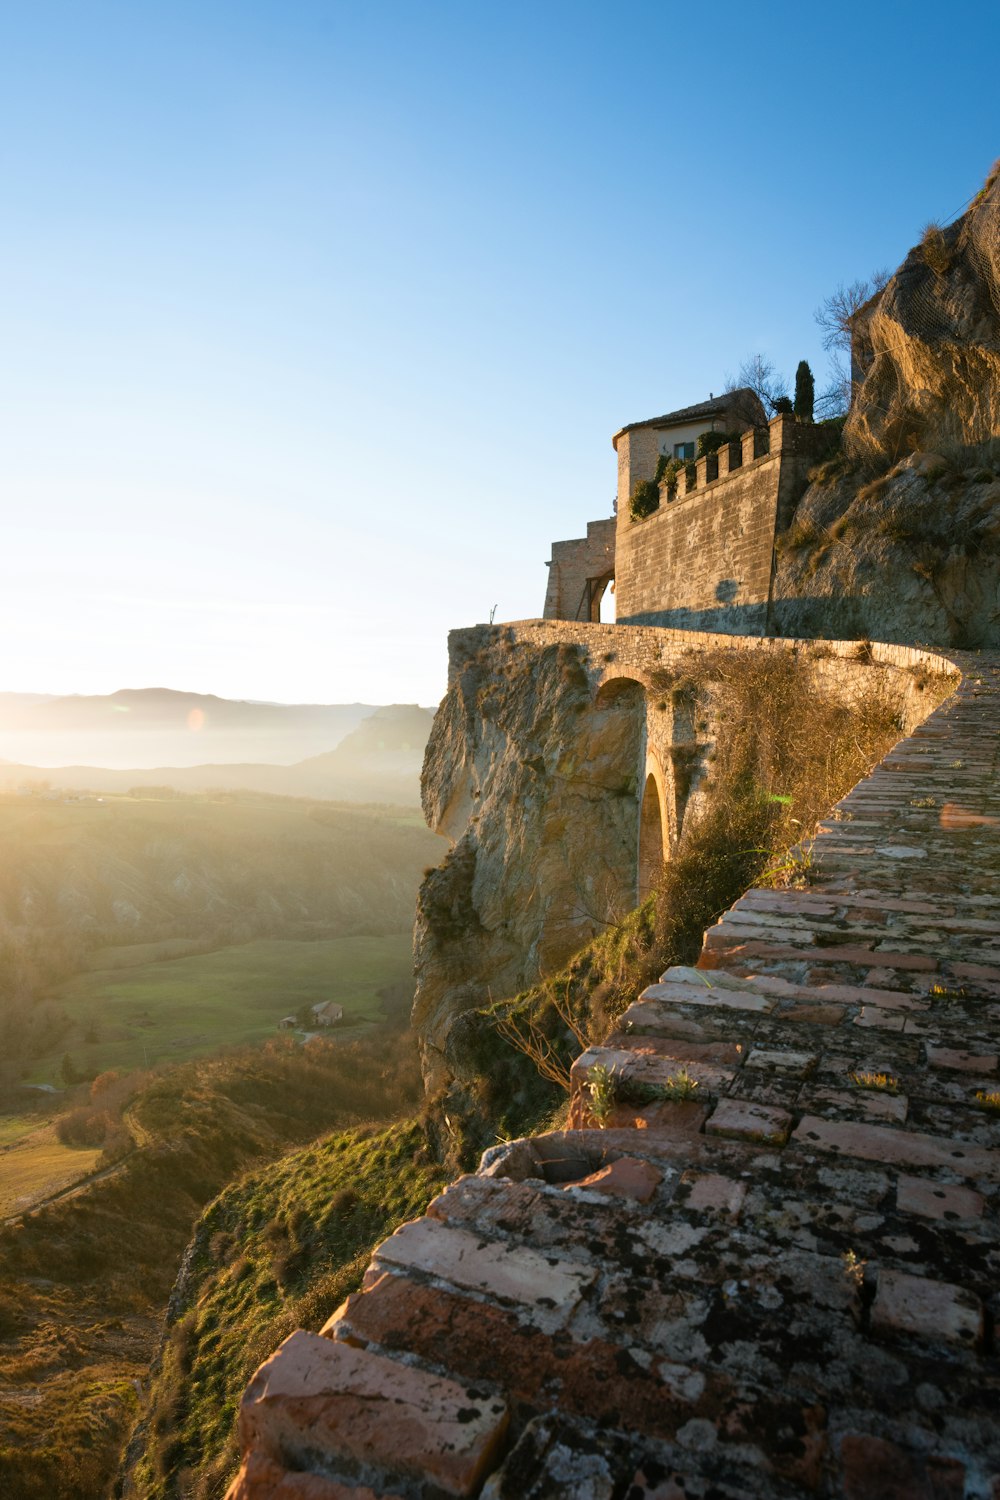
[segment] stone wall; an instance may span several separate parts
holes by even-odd
[[[661,508],[643,520],[632,521],[627,505],[619,504],[616,544],[616,593],[618,622],[762,634],[769,628],[775,534],[787,524],[806,485],[808,471],[831,440],[823,427],[799,424],[783,414],[773,419],[767,429],[748,430],[741,439],[696,462],[693,481],[681,473],[673,501],[661,485]]]
[[[553,542],[543,616],[547,619],[576,620],[592,620],[597,616],[603,591],[603,581],[614,573],[616,519],[612,518],[587,522],[587,537]]]
[[[962,687],[839,804],[821,826],[808,885],[750,890],[709,932],[697,968],[672,968],[628,1009],[618,1032],[575,1064],[573,1129],[501,1145],[377,1249],[360,1291],[332,1312],[320,1335],[297,1331],[255,1375],[240,1406],[242,1467],[227,1500],[471,1497],[487,1500],[797,1500],[996,1500],[1000,1492],[1000,1390],[996,1354],[1000,1124],[997,1114],[1000,925],[995,920],[996,831],[1000,818],[995,769],[1000,657],[934,658],[904,647],[872,648],[886,665],[964,670]],[[594,1129],[598,1064],[614,1082],[613,1106]],[[823,662],[849,664],[858,651],[834,643]]]
[[[463,1074],[452,1029],[463,1012],[518,993],[560,966],[643,893],[644,852],[671,853],[688,810],[704,796],[702,777],[720,730],[705,659],[723,650],[804,655],[813,678],[831,698],[849,702],[873,670],[890,676],[908,728],[927,711],[911,668],[940,671],[938,659],[907,647],[876,647],[861,657],[856,643],[811,643],[654,628],[544,621],[453,630],[449,638],[449,687],[428,742],[422,785],[424,812],[430,826],[450,839],[452,850],[421,886],[415,932],[416,994],[412,1020],[420,1038],[426,1086],[433,1093]],[[695,699],[671,688],[686,681],[699,684],[697,722],[691,710]]]

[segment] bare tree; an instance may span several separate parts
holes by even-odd
[[[788,380],[778,372],[773,362],[760,352],[746,356],[742,362],[735,377],[727,375],[725,389],[726,395],[743,388],[752,391],[764,407],[765,413],[769,416],[773,415],[781,398],[788,399]],[[759,415],[754,413],[741,414],[747,415],[751,424],[759,420]]]
[[[846,415],[850,405],[852,393],[852,383],[849,365],[839,350],[831,355],[827,373],[827,384],[815,399],[815,414],[821,420],[838,417]]]
[[[847,286],[840,282],[834,292],[827,297],[816,311],[814,317],[822,333],[822,342],[825,350],[849,353],[851,344],[851,327],[854,316],[867,301],[884,289],[891,275],[887,269],[879,268],[868,278],[855,281]]]
[[[823,302],[813,316],[821,331],[823,346],[831,355],[826,386],[816,400],[816,413],[825,418],[844,416],[849,409],[853,393],[851,366],[852,330],[855,316],[870,299],[883,291],[890,278],[890,272],[885,268],[878,268],[868,278],[855,281],[846,286],[842,282]]]

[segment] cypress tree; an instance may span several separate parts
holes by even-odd
[[[815,386],[813,374],[807,361],[801,360],[797,367],[795,381],[794,413],[798,421],[810,423],[814,420],[814,406]]]

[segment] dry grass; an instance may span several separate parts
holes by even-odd
[[[268,1046],[183,1065],[145,1081],[126,1109],[142,1145],[118,1169],[0,1231],[0,1495],[26,1500],[79,1500],[106,1494],[137,1405],[133,1379],[145,1379],[176,1270],[199,1208],[244,1169],[328,1128],[414,1110],[420,1098],[420,1080],[412,1038],[401,1036],[396,1025],[355,1043],[313,1042],[302,1048],[280,1038]],[[268,1244],[267,1253],[276,1288],[296,1274],[295,1245]],[[240,1280],[236,1257],[227,1274]]]
[[[478,1105],[509,1134],[520,1133],[555,1102],[554,1086],[534,1087],[525,1078],[527,1048],[518,1046],[508,1027],[513,1013],[523,1035],[532,1027],[546,1039],[546,1058],[555,1051],[564,1070],[587,1042],[604,1039],[636,995],[670,965],[695,961],[706,929],[751,883],[795,862],[787,851],[810,834],[817,820],[874,765],[900,736],[901,703],[886,674],[875,668],[850,702],[836,700],[816,682],[807,656],[721,651],[700,659],[698,680],[689,671],[684,682],[698,709],[716,725],[715,748],[699,816],[689,817],[677,852],[664,867],[657,890],[646,903],[582,950],[561,973],[490,1012],[462,1018],[478,1048],[478,1065],[484,1081]],[[497,1022],[501,1014],[508,1025],[498,1037]],[[676,685],[665,678],[653,691]]]
[[[952,263],[952,252],[942,227],[932,220],[923,228],[920,244],[920,250],[925,264],[937,275],[943,275],[949,270]]]
[[[58,1138],[56,1127],[50,1123],[28,1135],[4,1152],[0,1166],[0,1219],[24,1210],[33,1203],[68,1186],[94,1170],[101,1158],[101,1150],[64,1145]]]

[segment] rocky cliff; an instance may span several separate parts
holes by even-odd
[[[926,713],[919,675],[907,670],[912,653],[878,662],[851,643],[815,645],[653,628],[538,621],[452,632],[450,685],[430,738],[423,773],[424,808],[429,824],[453,843],[441,866],[426,873],[419,897],[415,941],[417,987],[413,1018],[421,1043],[425,1083],[432,1096],[455,1080],[474,1086],[481,1061],[467,1052],[467,1026],[455,1024],[464,1013],[516,995],[556,971],[591,938],[621,921],[647,889],[646,865],[659,867],[677,847],[681,831],[711,806],[735,683],[742,683],[743,718],[761,720],[760,737],[785,731],[809,739],[809,702],[832,701],[852,711],[874,684],[891,698],[891,716],[904,728]],[[772,787],[777,804],[789,804],[788,785]],[[785,750],[805,757],[809,747],[794,740]],[[787,671],[763,670],[768,662],[786,662]]]
[[[456,1013],[518,992],[545,971],[557,966],[599,930],[611,912],[634,906],[637,781],[643,725],[639,712],[623,712],[621,704],[593,701],[591,664],[585,646],[553,635],[534,650],[510,631],[484,628],[452,634],[452,681],[429,740],[422,781],[425,814],[430,826],[454,841],[442,865],[426,876],[419,898],[415,937],[417,990],[413,1021],[421,1037],[425,1078],[432,1093],[452,1074],[445,1060],[448,1030]]]
[[[930,226],[879,296],[856,315],[854,329],[855,394],[845,426],[843,454],[815,470],[786,531],[777,538],[770,627],[786,635],[858,635],[888,641],[985,648],[1000,644],[1000,170],[996,169],[968,212],[947,230]]]
[[[880,295],[855,318],[854,347],[856,373],[861,375],[844,438],[850,453],[890,464],[917,450],[934,451],[944,443],[979,444],[1000,434],[1000,162],[967,212],[947,229],[930,225]]]
[[[778,538],[772,602],[774,629],[791,636],[852,635],[893,641],[984,648],[1000,643],[1000,443],[967,449],[949,448],[947,457],[932,452],[908,455],[885,474],[870,478],[856,471],[819,477],[807,490],[786,533]]]

